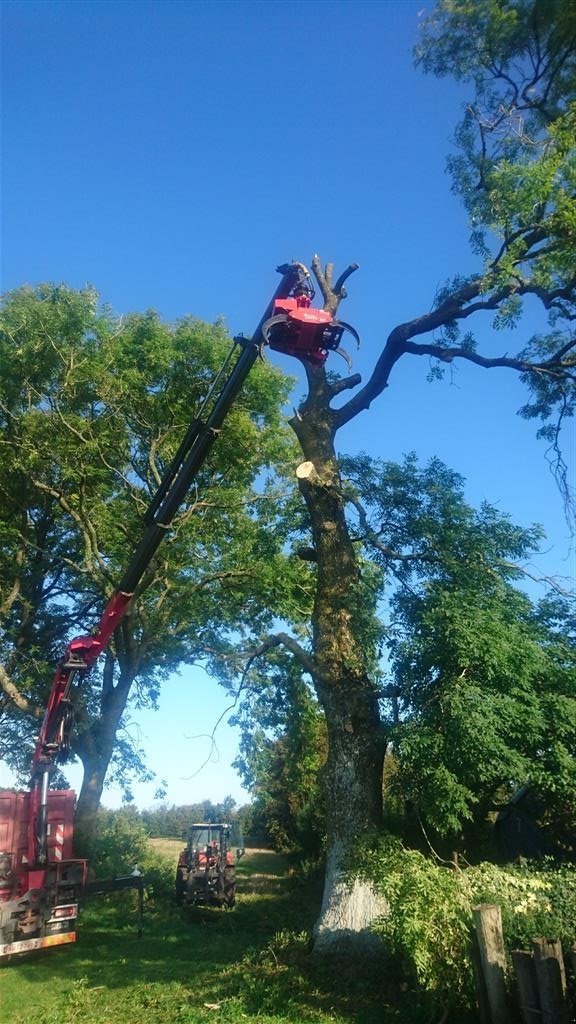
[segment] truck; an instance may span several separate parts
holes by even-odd
[[[51,791],[50,779],[55,765],[68,755],[75,705],[85,676],[96,663],[117,628],[143,576],[217,438],[224,420],[265,345],[316,366],[323,364],[331,350],[341,352],[340,341],[345,330],[356,332],[324,310],[312,308],[314,289],[310,273],[302,263],[294,262],[277,267],[282,278],[252,337],[236,336],[231,350],[189,426],[177,452],[144,515],[142,535],[125,572],[92,634],[71,639],[57,666],[40,731],[35,743],[29,791],[0,791],[0,961],[5,957],[75,941],[79,901],[86,890],[87,863],[73,856],[73,821],[75,797],[73,790]],[[219,848],[216,872],[213,856],[204,867],[204,892],[230,904],[233,900],[232,867],[227,861],[225,826],[219,826],[213,837]],[[202,886],[191,880],[200,877],[190,858],[182,868],[182,881],[186,870],[186,897],[197,898]],[[355,265],[339,278],[341,283]]]
[[[5,956],[68,943],[75,941],[79,897],[86,880],[86,861],[73,858],[73,828],[75,793],[71,790],[50,790],[47,795],[45,826],[47,860],[41,865],[34,859],[32,824],[32,792],[0,791],[0,955]]]

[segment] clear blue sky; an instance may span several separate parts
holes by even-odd
[[[421,0],[218,2],[14,2],[3,0],[2,290],[45,280],[95,286],[118,313],[154,307],[168,320],[190,313],[210,321],[224,314],[232,331],[251,331],[276,284],[275,265],[295,257],[308,262],[315,251],[341,268],[354,259],[362,268],[351,280],[344,316],[358,327],[364,343],[353,368],[367,375],[391,327],[431,308],[436,288],[452,275],[473,269],[465,216],[451,190],[444,166],[465,93],[451,82],[427,78],[411,64],[420,16],[432,7]],[[489,500],[521,523],[542,522],[550,541],[535,570],[574,578],[574,563],[559,497],[532,424],[514,416],[525,397],[518,381],[509,373],[459,366],[443,384],[426,383],[427,364],[413,359],[396,368],[385,396],[339,436],[341,451],[365,450],[393,459],[412,449],[424,460],[435,454],[467,478],[470,501]],[[204,681],[187,675],[169,684],[159,713],[137,717],[150,763],[169,779],[168,799],[175,803],[242,794],[230,765],[237,741],[226,725],[218,730],[220,758],[186,781],[207,757],[207,742],[188,738],[209,730],[228,700],[215,686],[203,720],[183,724],[181,693],[185,685],[208,691]],[[521,343],[520,332],[490,336],[488,321],[482,327],[492,352],[514,351]],[[137,793],[143,805],[152,802],[151,787]],[[566,439],[567,451],[574,452],[574,433]]]

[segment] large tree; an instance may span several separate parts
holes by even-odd
[[[325,787],[328,827],[327,869],[323,905],[316,929],[316,950],[327,951],[368,941],[370,920],[382,909],[369,886],[347,877],[346,866],[363,834],[380,824],[382,764],[386,739],[378,701],[379,683],[374,667],[378,630],[375,620],[377,592],[363,572],[346,513],[348,498],[335,450],[336,432],[384,396],[398,361],[424,356],[439,368],[461,359],[486,370],[519,373],[530,395],[523,414],[543,418],[541,430],[557,453],[558,477],[569,499],[559,440],[562,423],[573,413],[576,394],[576,341],[572,324],[576,315],[576,229],[574,135],[576,123],[574,6],[550,0],[442,0],[425,23],[417,56],[424,69],[438,75],[452,75],[469,85],[472,94],[457,134],[458,152],[451,162],[454,186],[469,211],[477,271],[464,277],[458,274],[434,297],[433,308],[390,329],[370,377],[363,386],[358,375],[338,380],[323,367],[305,364],[309,392],[290,421],[303,453],[297,481],[307,510],[310,540],[307,564],[315,565],[315,593],[309,644],[292,637],[270,637],[270,643],[283,642],[310,677],[326,719],[328,742]],[[517,355],[498,351],[497,335],[486,331],[483,351],[471,331],[461,328],[492,313],[494,329],[517,322],[527,297],[539,303],[549,319],[549,329],[533,337],[522,337]],[[334,282],[332,264],[323,269],[317,256],[312,264],[328,310],[335,312],[344,295],[344,284],[353,266]]]
[[[438,368],[463,359],[481,368],[522,374],[530,396],[524,414],[544,417],[542,429],[558,455],[558,477],[567,491],[559,443],[561,423],[574,412],[575,341],[572,329],[576,281],[573,142],[576,111],[574,100],[574,9],[552,0],[477,0],[442,0],[424,25],[419,60],[433,74],[452,74],[470,86],[472,95],[458,133],[459,154],[452,161],[455,188],[469,209],[478,270],[464,278],[458,274],[436,295],[432,309],[389,330],[373,372],[364,386],[357,375],[339,380],[322,367],[305,364],[309,392],[290,422],[302,451],[296,478],[305,509],[302,522],[310,534],[301,571],[306,589],[313,576],[313,605],[310,631],[272,633],[258,648],[259,653],[282,646],[310,679],[325,716],[328,748],[324,777],[328,830],[327,869],[323,905],[315,932],[319,952],[359,946],[370,937],[370,923],[383,906],[366,883],[349,879],[346,869],[363,836],[381,821],[382,763],[387,736],[380,710],[378,585],[359,557],[356,531],[346,513],[355,503],[343,479],[335,448],[337,432],[385,393],[397,363],[413,355],[435,360]],[[461,334],[462,326],[492,313],[495,327],[515,322],[527,296],[539,303],[550,318],[549,329],[534,338],[523,338],[518,354],[499,353],[491,334],[482,352],[470,331]],[[328,310],[337,311],[351,268],[334,281],[332,265],[323,268],[317,258],[312,264]],[[146,394],[143,408],[150,409],[158,394]],[[295,595],[292,609],[306,607]]]
[[[44,709],[55,666],[69,638],[93,629],[142,532],[142,516],[199,403],[231,347],[223,326],[211,326],[189,319],[167,326],[153,312],[119,319],[100,305],[95,292],[43,286],[21,289],[6,296],[2,311],[0,341],[0,418],[3,432],[0,452],[1,708],[4,718],[2,755],[24,776],[29,767],[32,738]],[[77,816],[80,829],[93,821],[106,775],[128,785],[131,770],[146,769],[124,730],[128,700],[139,706],[155,706],[162,678],[185,662],[211,658],[236,636],[265,628],[283,610],[276,578],[286,578],[280,532],[266,529],[277,503],[262,478],[290,446],[279,414],[290,382],[264,362],[257,366],[227,422],[220,445],[181,508],[170,535],[150,565],[101,664],[87,676],[76,704],[72,746],[85,768]],[[199,696],[182,689],[182,708],[187,714]]]

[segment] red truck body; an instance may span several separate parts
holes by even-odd
[[[34,831],[32,793],[0,790],[0,957],[75,941],[79,897],[85,880],[87,862],[73,858],[72,851],[75,793],[71,790],[49,791],[47,817],[47,863],[40,867],[30,858],[30,834]]]

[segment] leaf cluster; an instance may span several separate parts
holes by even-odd
[[[474,1006],[473,976],[470,942],[472,926],[472,908],[479,903],[495,903],[501,907],[507,956],[515,948],[531,948],[532,939],[540,935],[548,935],[560,940],[568,951],[576,936],[576,885],[570,869],[552,864],[500,867],[487,863],[457,871],[437,863],[414,850],[406,850],[397,839],[390,838],[376,841],[370,857],[365,858],[363,870],[369,876],[389,902],[389,914],[377,924],[377,931],[400,959],[403,966],[422,988],[433,995],[439,1009],[462,1009]]]
[[[482,263],[477,271],[465,279],[459,274],[437,293],[435,317],[424,317],[436,332],[436,344],[409,349],[437,356],[431,376],[442,375],[442,363],[460,355],[484,366],[510,366],[522,374],[532,398],[521,414],[540,418],[545,425],[540,435],[550,442],[549,451],[568,510],[572,511],[568,469],[561,454],[560,433],[566,419],[574,414],[575,367],[576,263],[576,12],[573,4],[550,0],[439,0],[430,16],[423,20],[415,61],[429,74],[453,77],[471,91],[455,135],[455,151],[448,162],[454,188],[469,214],[472,248]],[[535,297],[551,329],[534,335],[515,357],[475,356],[476,344],[469,331],[465,344],[460,335],[462,320],[482,310],[492,311],[494,330],[514,328],[520,323],[526,296]]]

